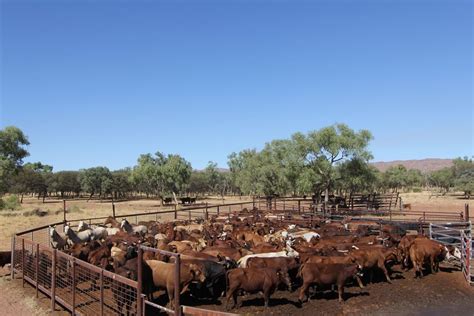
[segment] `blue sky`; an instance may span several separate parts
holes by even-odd
[[[15,125],[24,130],[31,142],[29,160],[52,164],[56,170],[75,169],[101,165],[114,169],[134,165],[139,154],[151,152],[179,153],[199,169],[212,160],[225,168],[228,154],[247,148],[260,148],[268,141],[342,122],[355,129],[367,128],[375,135],[370,148],[376,160],[417,159],[431,157],[448,158],[473,154],[473,6],[471,1],[130,1],[7,1],[1,1],[1,74],[0,127]]]

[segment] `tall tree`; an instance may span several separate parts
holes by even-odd
[[[299,133],[294,134],[292,138],[305,161],[305,167],[312,171],[304,174],[311,176],[315,184],[314,187],[322,187],[325,192],[325,202],[328,203],[329,191],[337,179],[336,164],[355,158],[365,161],[372,159],[372,156],[367,148],[372,136],[368,130],[361,130],[356,132],[344,124],[337,124],[319,130],[310,132],[306,135]]]
[[[27,136],[18,128],[13,126],[9,126],[0,131],[0,195],[8,191],[9,182],[14,174],[18,172],[23,162],[23,159],[29,155],[28,151],[26,150],[25,146],[30,145]]]
[[[86,192],[90,194],[89,201],[95,194],[99,194],[99,197],[102,198],[104,194],[107,194],[111,193],[113,183],[111,171],[106,167],[94,167],[80,171],[80,180],[82,191]]]

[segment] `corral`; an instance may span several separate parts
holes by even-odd
[[[160,297],[152,301],[146,298],[141,280],[142,271],[138,268],[136,281],[123,277],[52,248],[47,225],[17,234],[12,242],[13,255],[12,262],[12,273],[20,274],[24,281],[34,286],[37,292],[41,292],[51,297],[52,308],[58,303],[74,314],[151,314],[160,309],[170,313],[185,314],[213,314],[212,310],[222,312],[224,308],[219,299],[213,301],[199,300],[192,296],[175,295],[175,310],[163,308],[167,300]],[[465,220],[469,218],[468,212],[459,214],[421,212],[416,214],[411,213],[409,219],[401,210],[358,210],[337,209],[318,211],[310,201],[303,199],[273,199],[269,204],[267,200],[255,200],[250,202],[221,205],[209,205],[173,211],[136,214],[125,216],[117,216],[117,220],[125,217],[134,224],[157,221],[164,222],[172,220],[186,224],[197,218],[207,221],[228,221],[234,218],[268,220],[277,228],[295,224],[300,227],[315,228],[327,221],[340,222],[350,215],[353,222],[372,221],[377,222],[380,227],[385,224],[394,224],[400,228],[422,232],[440,241],[458,246],[461,250],[463,257],[458,263],[468,282],[472,282],[472,275],[470,266],[472,243],[470,222]],[[331,314],[343,307],[342,312],[367,313],[368,298],[375,297],[381,302],[386,301],[395,286],[400,285],[406,289],[412,281],[413,274],[410,270],[408,273],[397,273],[395,285],[388,285],[382,282],[369,285],[377,292],[356,289],[352,287],[347,288],[345,305],[339,305],[332,294],[318,294],[316,301],[324,297],[325,303],[321,305],[321,312]],[[298,306],[297,292],[279,291],[272,296],[271,313],[284,314],[295,312],[312,313],[308,307],[315,301]],[[254,313],[264,310],[253,307],[263,305],[258,294],[244,300],[244,306],[231,311],[239,313]],[[147,247],[138,247],[138,262],[143,261],[143,251],[159,252],[163,255],[172,256],[179,262],[181,255]],[[433,283],[435,279],[450,283],[460,280],[448,274],[441,273],[421,282]],[[92,218],[83,220],[90,224],[103,224],[105,218]],[[64,222],[53,223],[58,230],[62,230]],[[69,224],[73,227],[78,227],[79,221],[73,221]],[[444,271],[454,271],[452,266],[444,267]],[[175,265],[175,273],[179,275],[179,264]],[[355,307],[353,301],[363,306]],[[473,308],[468,304],[461,308]],[[175,290],[179,293],[179,286],[175,286]],[[196,306],[206,309],[200,311]],[[381,293],[385,293],[386,297],[381,297]]]

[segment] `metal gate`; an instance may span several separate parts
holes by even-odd
[[[461,264],[463,273],[466,280],[469,284],[474,286],[474,255],[472,251],[473,247],[473,242],[471,234],[467,234],[463,231],[461,235],[462,239],[461,246],[461,254],[462,252]]]
[[[474,285],[474,257],[472,251],[473,247],[472,232],[472,225],[470,221],[468,222],[447,223],[437,224],[429,223],[429,234],[430,238],[444,244],[457,247],[461,252],[461,260],[456,259],[454,263],[462,270],[467,282],[472,285]]]

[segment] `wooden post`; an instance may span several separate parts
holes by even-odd
[[[209,219],[208,212],[208,202],[206,202],[205,213],[205,219],[208,220]]]
[[[301,202],[302,201],[298,200],[298,213],[301,213]]]
[[[143,273],[142,269],[143,251],[141,247],[138,247],[138,255],[137,259],[138,263],[137,270],[137,315],[141,315],[143,314],[142,309],[142,305],[141,301],[142,297],[141,298],[143,284],[142,283],[142,278],[143,280],[142,273]]]
[[[252,199],[252,206],[253,204],[252,209],[255,209],[255,196],[253,196]]]
[[[115,207],[114,201],[113,203],[112,201],[112,206],[113,216],[114,220],[116,218]]]
[[[54,313],[55,309],[56,283],[56,275],[57,255],[57,251],[55,248],[52,253],[52,268],[51,275],[52,273],[51,286],[51,309]]]
[[[12,236],[11,249],[11,280],[14,280],[14,276],[15,258],[16,251],[15,246],[16,248],[15,241],[16,243],[15,236],[15,235]]]
[[[217,216],[219,216],[220,211],[220,207],[218,204],[217,209]]]
[[[181,261],[179,253],[176,257],[175,264],[175,276],[174,280],[175,286],[175,303],[174,301],[175,307],[175,315],[177,316],[181,316],[180,299],[180,291],[181,293],[180,284],[180,263]]]
[[[470,218],[468,217],[470,217],[469,210],[469,204],[466,203],[465,206],[465,213],[464,211],[465,221],[468,222],[469,222]]]
[[[63,203],[63,222],[66,223],[66,201],[64,198]]]
[[[24,288],[25,280],[25,249],[25,245],[23,237],[22,240],[22,283]]]
[[[177,207],[178,206],[174,205],[174,219],[177,220]]]
[[[76,262],[74,258],[72,260],[72,315],[75,315],[76,301]]]
[[[100,281],[99,279],[100,285],[100,315],[103,316],[104,314],[104,288],[103,271],[105,270],[101,270],[100,277]],[[139,313],[138,315],[140,315]]]
[[[35,271],[36,279],[35,277],[36,294],[36,298],[40,297],[39,296],[39,288],[38,290],[39,282],[39,244],[36,244],[36,254],[35,267]]]

